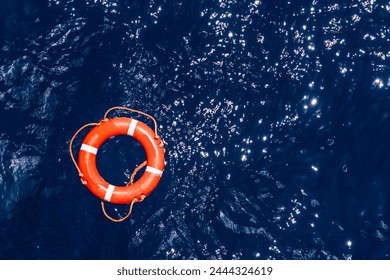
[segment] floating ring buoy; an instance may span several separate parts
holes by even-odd
[[[70,142],[69,149],[72,160],[78,171],[82,182],[94,195],[102,200],[102,210],[106,217],[115,222],[120,222],[130,216],[134,203],[143,201],[157,186],[160,180],[164,170],[165,160],[165,151],[163,143],[161,139],[157,134],[157,124],[154,118],[144,112],[124,107],[113,107],[106,112],[103,120],[98,123],[93,123],[87,124],[82,127],[75,133]],[[110,138],[119,135],[128,135],[133,137],[141,144],[145,151],[146,155],[146,161],[135,169],[132,175],[129,183],[125,186],[115,186],[105,181],[100,174],[96,165],[96,157],[99,149],[104,142]],[[142,114],[152,119],[155,125],[154,131],[148,126],[142,122],[131,118],[123,117],[114,118],[110,119],[106,117],[109,112],[116,109],[126,110]],[[110,217],[106,214],[103,201],[118,204],[131,204],[130,209],[126,217],[117,220]],[[94,126],[87,134],[83,140],[78,155],[78,164],[74,158],[72,148],[73,142],[78,133],[88,126]],[[137,181],[133,183],[133,179],[137,171],[146,165],[146,168],[143,174]]]
[[[147,125],[134,119],[121,117],[123,118],[106,119],[106,121],[102,121],[100,125],[93,128],[86,136],[83,141],[79,152],[78,161],[80,171],[84,174],[83,179],[87,181],[86,185],[93,194],[102,200],[113,203],[120,204],[127,204],[132,202],[135,198],[141,200],[143,195],[148,196],[156,187],[159,182],[164,170],[164,149],[160,146],[161,141]],[[101,145],[109,138],[118,135],[128,135],[133,137],[140,142],[145,151],[147,165],[144,173],[138,181],[131,185],[127,186],[115,186],[105,181],[100,174],[96,165],[96,155]]]

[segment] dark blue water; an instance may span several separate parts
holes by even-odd
[[[0,11],[0,259],[389,259],[390,131],[390,2],[377,0],[321,1],[245,1],[231,0],[209,1],[128,0],[62,1],[3,0]],[[109,222],[101,212],[99,200],[81,185],[67,149],[73,133],[83,124],[101,120],[106,109],[116,105],[132,107],[154,115],[159,123],[159,131],[166,144],[166,169],[159,187],[141,204],[137,204],[131,218],[119,224]],[[126,183],[135,166],[143,161],[143,151],[131,138],[117,137],[107,142],[99,152],[98,166],[105,178],[116,184]],[[124,216],[127,206],[107,205],[107,210],[115,217]],[[75,140],[78,148],[83,136]]]

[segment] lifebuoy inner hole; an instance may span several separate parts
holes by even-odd
[[[129,181],[134,169],[146,160],[146,154],[141,144],[132,137],[124,135],[118,135],[106,140],[99,149],[96,160],[97,169],[98,169],[101,176],[109,183],[116,186],[125,186]],[[140,170],[135,177],[134,182],[143,174],[144,170]]]

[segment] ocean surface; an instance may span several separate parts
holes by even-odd
[[[390,259],[390,2],[376,0],[320,1],[253,0],[249,1],[89,0],[1,0],[0,17],[0,259]],[[159,132],[166,145],[166,168],[159,186],[144,202],[136,204],[130,218],[122,223],[113,223],[102,215],[99,200],[81,184],[68,152],[69,141],[78,128],[86,123],[100,121],[107,109],[118,104],[147,112],[157,119]],[[114,184],[125,184],[136,166],[146,158],[142,148],[133,138],[121,136],[108,140],[99,151],[97,163],[102,176]],[[124,216],[129,208],[125,205],[106,204],[107,211],[116,218]],[[111,117],[122,115],[136,118],[152,126],[144,116],[113,111]],[[84,132],[74,141],[76,155],[83,138]]]

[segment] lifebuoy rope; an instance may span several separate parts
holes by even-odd
[[[87,127],[92,126],[100,125],[100,121],[99,123],[90,123],[86,124],[77,130],[75,134],[73,136],[70,141],[69,148],[69,152],[72,160],[78,172],[78,174],[83,185],[86,185],[87,183],[88,182],[82,179],[82,178],[84,175],[81,171],[74,157],[72,149],[74,140],[79,133]]]
[[[89,123],[84,125],[76,131],[76,132],[72,137],[69,144],[69,152],[72,160],[77,170],[82,184],[85,185],[87,184],[87,181],[82,179],[84,175],[81,171],[74,157],[73,150],[73,143],[75,139],[80,132],[86,128],[90,126],[99,126],[103,122],[108,120],[107,116],[111,111],[116,110],[123,110],[132,112],[140,114],[145,116],[149,118],[153,121],[154,125],[155,139],[160,139],[159,148],[164,146],[163,142],[160,138],[157,133],[157,123],[154,117],[146,113],[139,110],[134,109],[121,106],[116,106],[112,107],[105,112],[104,117],[99,123]],[[117,219],[113,218],[107,214],[106,209],[105,211],[104,201],[101,201],[101,205],[103,214],[110,220],[114,222],[121,222],[127,219],[131,214],[133,209],[134,203],[138,202],[142,202],[146,196],[142,195],[140,201],[135,197],[130,204],[128,213],[124,217]],[[145,161],[137,167],[134,170],[127,185],[128,186],[133,184],[135,176],[139,170],[146,166],[147,162]]]
[[[141,200],[139,200],[136,198],[134,198],[130,205],[129,211],[128,212],[124,217],[117,219],[113,218],[107,214],[106,210],[105,209],[104,201],[101,201],[101,205],[102,211],[105,216],[105,217],[114,222],[121,222],[127,219],[131,215],[133,208],[134,203],[138,202],[142,202],[145,198],[145,195],[142,195],[141,198]]]
[[[155,139],[160,139],[159,135],[158,137],[157,127],[157,123],[154,117],[142,111],[134,109],[121,106],[116,106],[109,109],[108,109],[104,115],[104,120],[108,119],[107,118],[108,113],[114,110],[123,110],[132,112],[140,114],[145,116],[149,118],[153,121],[154,125]],[[162,147],[163,147],[163,143],[162,140],[159,146]]]

